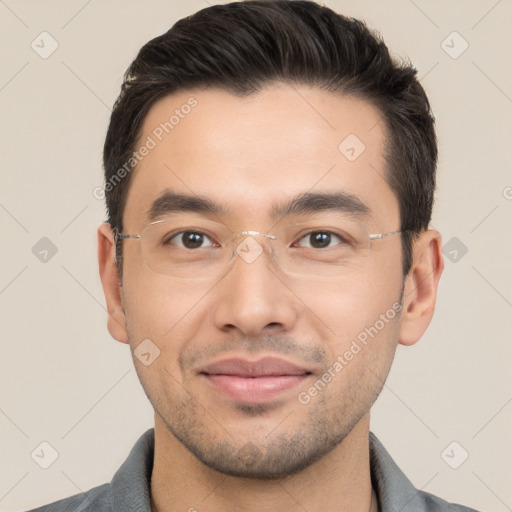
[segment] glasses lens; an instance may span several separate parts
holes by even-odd
[[[330,217],[297,223],[274,229],[266,236],[253,231],[244,232],[238,237],[225,225],[204,219],[179,218],[158,221],[147,226],[141,234],[142,255],[147,266],[153,272],[175,278],[201,280],[218,278],[239,258],[246,264],[252,264],[268,252],[273,263],[284,273],[301,277],[341,277],[358,270],[365,265],[370,248],[369,232],[363,225],[346,218]]]
[[[276,238],[282,242],[277,244],[277,259],[282,270],[291,275],[335,278],[341,277],[360,269],[365,265],[370,248],[369,231],[362,225],[349,219],[328,217],[323,219],[287,226],[276,232]]]
[[[177,219],[158,221],[147,226],[141,234],[142,255],[147,266],[153,272],[177,278],[196,279],[207,279],[216,276],[229,265],[229,255],[226,249],[233,234],[226,226],[219,223],[203,219],[177,218]]]

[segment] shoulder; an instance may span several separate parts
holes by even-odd
[[[91,489],[83,493],[77,494],[31,510],[26,512],[111,512],[110,501],[110,484],[104,484]]]
[[[31,510],[26,512],[103,512],[122,511],[122,512],[151,510],[150,497],[150,482],[153,464],[154,446],[154,429],[150,428],[136,442],[127,458],[114,475],[110,483],[101,485],[67,498]]]
[[[430,512],[479,512],[474,509],[463,505],[458,504],[450,503],[438,497],[426,492],[422,491],[418,491],[418,495],[417,504],[421,503],[421,507],[420,510],[424,510]]]
[[[381,512],[476,512],[476,510],[462,505],[450,503],[429,493],[416,489],[392,458],[374,434],[370,431],[370,468],[373,485],[378,497]]]

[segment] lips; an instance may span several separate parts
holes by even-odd
[[[203,367],[198,372],[213,388],[237,402],[259,404],[277,399],[281,395],[303,382],[311,373],[308,369],[278,358],[266,357],[255,361],[251,361],[239,358],[234,358],[222,360]]]
[[[199,372],[211,375],[229,375],[250,378],[254,378],[272,376],[299,375],[310,373],[306,368],[302,368],[279,358],[266,357],[256,361],[250,361],[238,358],[233,358],[220,361],[204,367]]]

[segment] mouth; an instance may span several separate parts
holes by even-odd
[[[261,404],[275,399],[299,385],[313,373],[308,369],[278,358],[266,357],[255,361],[251,361],[239,358],[226,359],[203,367],[198,372],[214,389],[235,401],[246,404]]]

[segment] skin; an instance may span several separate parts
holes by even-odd
[[[108,326],[111,336],[134,349],[145,339],[150,339],[162,353],[149,367],[134,357],[135,368],[155,411],[155,457],[151,486],[153,510],[263,511],[298,510],[319,511],[370,510],[371,493],[368,437],[371,406],[385,383],[398,343],[411,346],[422,336],[433,316],[438,282],[443,269],[441,236],[435,229],[424,232],[414,246],[412,271],[402,279],[400,235],[374,242],[364,266],[335,279],[298,278],[282,274],[271,265],[266,251],[251,264],[238,259],[224,278],[205,282],[178,281],[153,273],[143,264],[138,241],[125,240],[122,286],[114,263],[113,232],[106,223],[98,228],[100,274],[109,311]],[[244,99],[217,89],[184,91],[162,98],[148,111],[139,140],[143,140],[193,95],[199,104],[138,165],[133,174],[123,218],[124,233],[139,233],[148,222],[146,211],[164,189],[212,198],[231,209],[229,216],[220,219],[236,232],[249,229],[266,233],[271,225],[270,205],[308,191],[346,191],[360,198],[372,210],[367,229],[376,234],[400,229],[399,202],[385,180],[384,144],[386,132],[379,112],[366,102],[314,88],[276,84]],[[300,385],[257,407],[247,407],[212,389],[196,372],[199,366],[234,355],[254,360],[269,354],[308,368],[312,373]],[[298,392],[308,390],[349,347],[356,336],[399,300],[404,285],[403,308],[307,405],[297,401]],[[351,132],[364,142],[366,149],[355,161],[349,161],[337,147]]]

